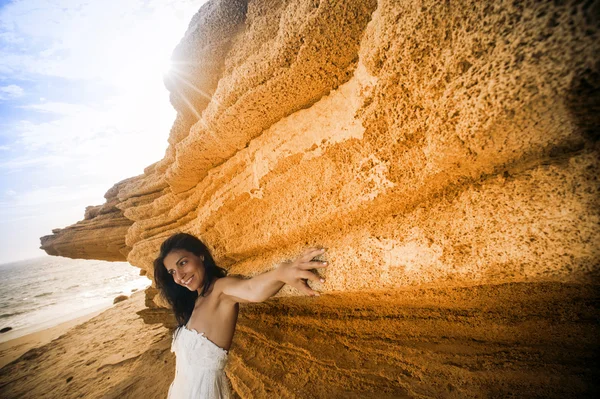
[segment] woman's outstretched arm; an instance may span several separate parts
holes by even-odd
[[[308,286],[307,280],[316,281],[325,281],[312,271],[311,269],[327,267],[327,262],[317,261],[311,261],[315,256],[323,254],[325,249],[311,248],[304,251],[298,258],[291,262],[282,263],[275,269],[248,279],[243,279],[236,277],[225,277],[218,280],[215,284],[215,289],[219,290],[224,298],[236,302],[262,302],[274,295],[286,284],[287,284],[310,296],[319,296],[319,294]]]

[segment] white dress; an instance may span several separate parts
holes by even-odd
[[[228,357],[228,352],[212,342],[201,333],[183,326],[176,329],[173,335],[171,349],[176,355],[176,374],[168,392],[168,399],[229,399],[231,395],[230,391],[229,382],[224,370]]]

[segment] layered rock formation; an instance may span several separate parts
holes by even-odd
[[[165,157],[138,176],[119,183],[106,194],[107,204],[88,209],[85,220],[42,238],[42,247],[52,255],[126,261],[152,273],[151,265],[161,242],[174,232],[185,231],[199,236],[210,246],[217,262],[233,273],[256,275],[310,245],[328,246],[327,282],[316,288],[331,295],[310,303],[287,288],[280,294],[288,299],[243,308],[236,340],[240,343],[230,375],[242,397],[252,391],[310,398],[310,375],[319,375],[319,385],[339,380],[341,368],[348,373],[331,397],[374,396],[380,383],[389,397],[506,394],[517,388],[534,396],[584,393],[597,388],[590,377],[598,374],[597,364],[586,360],[576,367],[577,359],[598,349],[593,338],[597,332],[597,284],[600,254],[600,204],[598,176],[598,133],[600,109],[598,1],[529,2],[341,1],[238,1],[211,1],[200,9],[173,55],[175,68],[165,82],[177,113]],[[304,338],[325,342],[344,331],[346,345],[336,337],[337,352],[313,370],[304,348],[287,342],[270,356],[261,349],[261,343],[286,339],[272,327],[300,338],[323,306],[337,316]],[[444,371],[431,381],[405,364],[456,336],[462,343],[437,360]],[[443,328],[415,321],[415,334],[425,334],[424,339],[407,338],[412,310],[422,313],[415,302],[404,300],[428,289],[427,309]],[[529,310],[517,315],[494,296],[496,292]],[[294,377],[272,374],[280,365],[298,362]],[[559,322],[552,314],[559,302],[569,303],[570,314]],[[383,302],[363,304],[366,291]],[[548,335],[534,333],[532,325],[549,327]],[[392,356],[394,361],[360,361],[378,356]],[[418,388],[424,380],[437,385],[429,391]],[[150,320],[168,321],[156,308]],[[155,307],[154,292],[149,290],[148,306]],[[472,303],[464,299],[485,292]],[[464,312],[483,316],[463,319]],[[459,359],[449,368],[451,353]],[[254,322],[265,315],[268,324]],[[554,365],[538,375],[544,364]]]

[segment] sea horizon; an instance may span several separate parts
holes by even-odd
[[[33,258],[0,264],[0,329],[11,327],[9,331],[0,334],[0,343],[38,331],[49,328],[84,315],[106,309],[113,305],[114,298],[120,295],[130,295],[149,286],[151,282],[147,277],[139,275],[140,269],[125,262],[115,262],[75,259],[53,256],[42,256]]]

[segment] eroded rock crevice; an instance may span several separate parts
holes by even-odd
[[[336,293],[316,300],[281,298],[269,303],[245,306],[241,311],[238,334],[228,373],[241,397],[324,398],[473,397],[480,398],[518,395],[522,397],[580,397],[591,393],[589,382],[598,376],[597,344],[598,286],[560,283],[507,283],[496,285],[481,285],[467,287],[364,291],[360,293]]]

